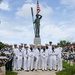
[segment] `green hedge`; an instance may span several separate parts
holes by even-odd
[[[6,71],[6,75],[17,75],[18,73],[11,71]]]
[[[66,68],[64,70],[57,72],[56,71],[56,75],[75,75],[75,64],[72,66],[70,66],[67,62],[63,61],[63,68]]]

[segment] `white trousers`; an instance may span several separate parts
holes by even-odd
[[[38,68],[38,63],[39,57],[36,57],[35,66],[35,70],[39,69]]]
[[[47,61],[48,57],[42,57],[42,70],[47,70]]]
[[[54,69],[55,71],[56,69],[56,56],[50,56],[50,70]]]
[[[38,63],[38,68],[39,70],[42,69],[42,58],[43,57],[39,56]]]
[[[34,63],[34,57],[30,57],[30,70],[33,70],[34,66],[33,67]]]
[[[17,60],[15,55],[14,57],[14,65],[13,70],[17,70]]]
[[[61,71],[62,69],[62,58],[61,57],[57,59],[58,61],[58,70]]]
[[[49,64],[50,60],[49,56],[48,55],[47,64],[49,70],[49,68],[50,62]]]
[[[24,58],[22,58],[22,69],[24,69]]]
[[[28,60],[25,56],[24,58],[24,70],[29,70],[30,68],[30,57],[28,57]]]
[[[18,70],[21,70],[22,64],[22,56],[18,56],[17,62],[18,68]]]

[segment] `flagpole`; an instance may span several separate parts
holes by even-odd
[[[38,4],[38,0],[37,0],[37,4]],[[37,7],[35,8],[37,9]],[[37,11],[38,10],[36,10],[36,11]],[[38,15],[38,12],[37,13]]]
[[[39,14],[40,10],[39,1],[37,0],[37,9],[36,7],[37,11],[37,14]]]

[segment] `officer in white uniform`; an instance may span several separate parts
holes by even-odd
[[[52,42],[49,42],[49,46],[48,46],[51,51],[52,49]]]
[[[50,45],[46,44],[45,45],[46,50],[48,54],[48,55],[47,60],[47,65],[48,67],[47,67],[49,70],[49,61],[50,57],[49,59],[49,53],[48,53],[49,51],[49,47],[48,46]]]
[[[34,52],[33,45],[30,45],[30,70],[33,71],[34,69],[34,59],[35,53]]]
[[[61,55],[62,51],[62,47],[61,49],[59,42],[57,46],[59,47],[56,48],[58,56],[57,54],[57,58],[58,66],[58,71],[61,71],[62,69],[62,56]]]
[[[18,67],[18,71],[20,71],[22,66],[22,57],[23,59],[22,52],[22,46],[20,45],[19,44],[18,53],[17,63]]]
[[[30,68],[30,52],[28,46],[26,46],[26,50],[24,52],[24,69],[25,71],[29,72]]]
[[[45,46],[43,46],[43,50],[41,54],[42,58],[42,72],[43,70],[47,71],[47,64],[48,56],[48,52],[45,48]]]
[[[56,70],[56,57],[57,53],[55,48],[54,47],[53,45],[52,48],[52,49],[49,54],[50,56],[50,71],[53,70],[57,71]]]
[[[52,42],[49,42],[48,50],[49,48],[48,52],[49,50],[48,55],[48,67],[50,71],[50,67],[51,63],[50,61],[51,59],[51,54],[50,56],[52,49]]]
[[[22,61],[22,70],[24,70],[24,51],[27,49],[25,48],[27,44],[23,44],[22,47],[23,45],[22,50],[22,58],[23,56]]]
[[[35,59],[36,57],[35,64],[35,69],[37,72],[37,69],[41,69],[41,47],[38,43],[36,50],[35,51]]]
[[[14,54],[14,66],[13,70],[17,70],[17,57],[18,53],[17,55],[18,51],[17,44],[14,44],[13,52]]]
[[[41,54],[42,52],[41,45],[38,45],[39,55],[38,66],[39,71],[41,68],[42,70],[42,59]]]

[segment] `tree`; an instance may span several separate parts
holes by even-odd
[[[60,44],[62,47],[68,45],[72,44],[70,42],[65,40],[61,40],[60,43]]]
[[[0,42],[0,50],[4,47],[4,43]]]

